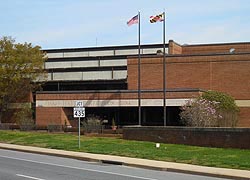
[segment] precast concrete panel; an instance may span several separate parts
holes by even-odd
[[[163,52],[163,48],[152,48],[148,49],[143,49],[143,54],[157,54],[158,49],[159,50]],[[167,48],[165,48],[166,50],[167,53]]]
[[[114,56],[114,50],[107,50],[105,51],[89,51],[89,56],[93,57],[98,56]]]
[[[49,69],[64,68],[69,68],[73,65],[71,65],[71,61],[67,61],[65,62],[45,62],[45,69]]]
[[[94,71],[90,72],[82,72],[82,77],[83,79],[81,80],[111,80],[112,78],[112,71]]]
[[[72,61],[71,63],[72,67],[71,65],[72,68],[81,67],[98,67],[99,65],[99,61],[97,60],[92,60],[90,61]]]
[[[47,53],[47,57],[50,58],[63,58],[64,57],[64,53],[62,52],[58,53]]]
[[[127,66],[127,59],[118,59],[114,60],[101,60],[100,62],[100,66],[104,67],[107,66]]]
[[[82,72],[61,72],[63,73],[59,72],[61,73],[53,73],[53,80],[57,80],[55,81],[60,80],[82,80]]]
[[[121,71],[114,71],[113,74],[113,79],[126,79],[127,77],[127,71],[125,70]]]
[[[113,71],[113,74],[112,71],[98,71],[80,72],[60,72],[48,73],[48,79],[49,81],[68,80],[81,80],[85,81],[92,80],[103,80],[122,79],[126,79],[127,75],[127,71],[125,70],[121,71]]]
[[[82,51],[80,52],[66,52],[64,53],[64,57],[88,57],[89,55],[89,51]]]
[[[138,49],[131,49],[127,50],[115,50],[115,55],[137,55],[138,53]],[[142,50],[141,48],[141,52],[142,54]]]
[[[100,62],[99,64],[99,60],[93,60],[79,61],[75,61],[57,62],[45,62],[45,69],[51,69],[64,68],[68,68],[85,67],[97,67],[102,66],[100,67],[115,66],[127,66],[127,59],[118,59],[116,60],[100,60]]]
[[[48,73],[47,76],[47,80],[49,81],[53,80],[52,76],[54,75],[52,73]]]

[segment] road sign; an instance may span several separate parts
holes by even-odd
[[[73,114],[74,118],[78,118],[78,144],[80,150],[80,129],[81,131],[80,123],[80,119],[81,117],[85,117],[85,110],[83,101],[75,101],[75,106],[73,110]]]
[[[75,101],[75,107],[84,107],[83,101]]]
[[[81,117],[85,117],[85,108],[83,107],[75,107],[73,112],[74,116],[74,118]]]

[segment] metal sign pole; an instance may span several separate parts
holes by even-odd
[[[78,138],[78,142],[79,148],[80,150],[80,116],[79,118],[79,122],[78,127],[79,127]]]
[[[75,102],[75,106],[73,110],[73,114],[74,118],[78,118],[76,117],[80,118],[78,120],[78,144],[80,150],[80,133],[81,129],[80,124],[80,119],[81,117],[85,117],[85,108],[83,106],[83,101],[78,101],[80,100],[76,101]]]

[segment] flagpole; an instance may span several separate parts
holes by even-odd
[[[167,124],[166,109],[166,57],[165,42],[165,18],[166,20],[165,15],[165,8],[163,14],[164,19],[163,24],[163,105],[164,121],[164,126],[168,125]]]
[[[140,11],[138,11],[138,21],[139,19],[138,26],[138,112],[139,124],[141,127],[141,76],[140,78],[141,74],[140,72],[141,70],[141,59],[140,48],[141,50],[140,43]]]

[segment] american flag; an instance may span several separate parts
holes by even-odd
[[[129,26],[130,26],[134,24],[137,24],[139,20],[138,15],[137,15],[133,17],[127,22],[128,27]]]

